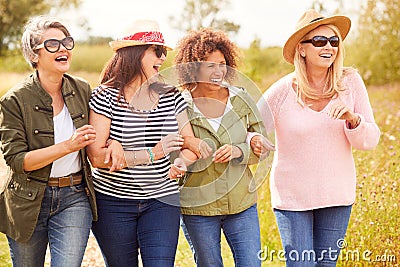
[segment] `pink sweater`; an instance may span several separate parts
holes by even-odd
[[[257,104],[262,114],[267,114],[268,105],[271,110],[275,129],[276,147],[271,173],[270,182],[271,198],[273,208],[299,211],[334,206],[353,204],[355,200],[356,186],[356,172],[352,152],[352,147],[362,150],[372,149],[379,143],[380,131],[374,119],[366,88],[360,75],[354,71],[343,78],[343,84],[346,90],[340,93],[340,98],[348,107],[361,117],[361,124],[356,129],[348,129],[344,120],[333,120],[327,114],[330,107],[336,100],[331,100],[323,110],[318,112],[306,107],[302,107],[296,100],[296,95],[291,85],[294,74],[289,74],[278,81],[269,88]],[[267,127],[272,124],[265,121]]]

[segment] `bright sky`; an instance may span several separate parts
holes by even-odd
[[[174,47],[183,34],[170,26],[169,16],[179,16],[183,10],[185,0],[114,0],[110,1],[84,0],[79,9],[61,13],[56,15],[63,19],[74,37],[78,39],[88,35],[96,36],[121,37],[127,28],[137,19],[152,19],[158,21],[162,32],[167,43]],[[263,46],[282,46],[288,37],[294,30],[295,24],[304,11],[311,7],[313,0],[230,0],[231,4],[222,11],[221,17],[232,21],[237,24],[241,25],[240,30],[237,35],[232,37],[233,41],[242,47],[247,47],[256,37],[260,39]],[[359,9],[360,0],[351,1],[344,1],[346,13],[341,13],[350,17],[354,25],[357,17],[353,13]],[[336,6],[334,0],[327,0],[323,2],[332,13]],[[78,24],[86,20],[90,28],[89,32]],[[355,26],[350,32],[349,37],[355,32]],[[323,15],[332,15],[331,12]]]

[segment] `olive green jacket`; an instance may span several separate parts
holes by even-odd
[[[0,231],[17,241],[24,242],[29,240],[36,226],[41,205],[47,183],[51,171],[52,163],[40,169],[28,172],[24,171],[23,164],[25,155],[30,151],[54,145],[54,134],[52,98],[41,86],[36,72],[27,77],[22,83],[15,86],[0,99],[0,133],[1,147],[7,166],[7,174],[0,188]],[[88,103],[91,92],[90,86],[87,82],[65,74],[63,78],[62,91],[65,103],[69,111],[75,127],[78,128],[88,123],[89,108]],[[97,212],[90,166],[87,160],[85,149],[81,149],[79,153],[83,168],[86,191],[92,208],[93,219],[97,221]]]
[[[246,142],[247,132],[257,132],[265,135],[265,128],[258,110],[250,95],[242,89],[231,86],[229,89],[231,94],[230,101],[233,108],[223,116],[219,129],[216,133],[205,117],[193,109],[193,101],[189,92],[185,90],[182,94],[188,104],[188,114],[195,136],[205,141],[212,147],[214,151],[225,144],[231,144],[240,148],[243,152],[242,157],[230,161],[226,163],[214,163],[211,157],[204,159],[200,159],[189,167],[181,192],[181,210],[183,214],[209,216],[233,214],[241,212],[256,203],[257,197],[255,182],[251,171],[248,165],[258,163],[259,159],[252,151],[248,143]]]

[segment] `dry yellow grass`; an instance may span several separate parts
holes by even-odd
[[[346,238],[347,245],[338,263],[338,267],[355,266],[369,266],[373,267],[386,266],[400,266],[400,214],[399,210],[400,198],[400,85],[373,86],[369,88],[370,99],[373,107],[376,120],[382,132],[380,143],[374,151],[355,151],[354,154],[358,172],[357,197],[353,210]],[[270,207],[268,183],[264,183],[260,189],[259,200],[259,210],[261,230],[262,248],[277,251],[281,249],[280,241],[274,217]],[[186,267],[194,266],[193,258],[186,241],[181,233],[179,241],[175,266]],[[27,74],[0,73],[0,94],[8,89]],[[4,235],[0,235],[0,266],[11,266],[9,259],[8,247],[5,241]],[[92,87],[97,86],[98,73],[87,73],[82,72],[73,74],[88,80]],[[230,251],[225,241],[223,241],[223,250],[224,262],[227,267],[234,266]],[[84,266],[90,266],[91,258],[100,258],[98,250],[91,248],[85,256],[86,261]],[[276,253],[274,259],[268,258],[263,262],[262,266],[284,266],[283,262],[276,259]],[[0,165],[0,181],[2,177]]]

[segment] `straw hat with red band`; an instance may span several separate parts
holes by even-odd
[[[134,46],[152,44],[164,46],[169,50],[172,50],[172,48],[166,45],[162,34],[160,31],[159,26],[157,22],[152,20],[137,20],[129,30],[127,35],[114,41],[109,42],[109,44],[114,51],[116,51],[121,48],[130,46]]]
[[[336,26],[339,30],[342,40],[344,40],[347,35],[349,31],[351,26],[351,22],[349,18],[345,16],[339,16],[325,17],[320,14],[314,10],[310,9],[304,13],[297,23],[296,27],[296,31],[289,37],[285,44],[283,48],[283,55],[286,61],[293,65],[294,61],[294,58],[296,47],[303,37],[309,32],[322,25],[326,25],[328,24]]]

